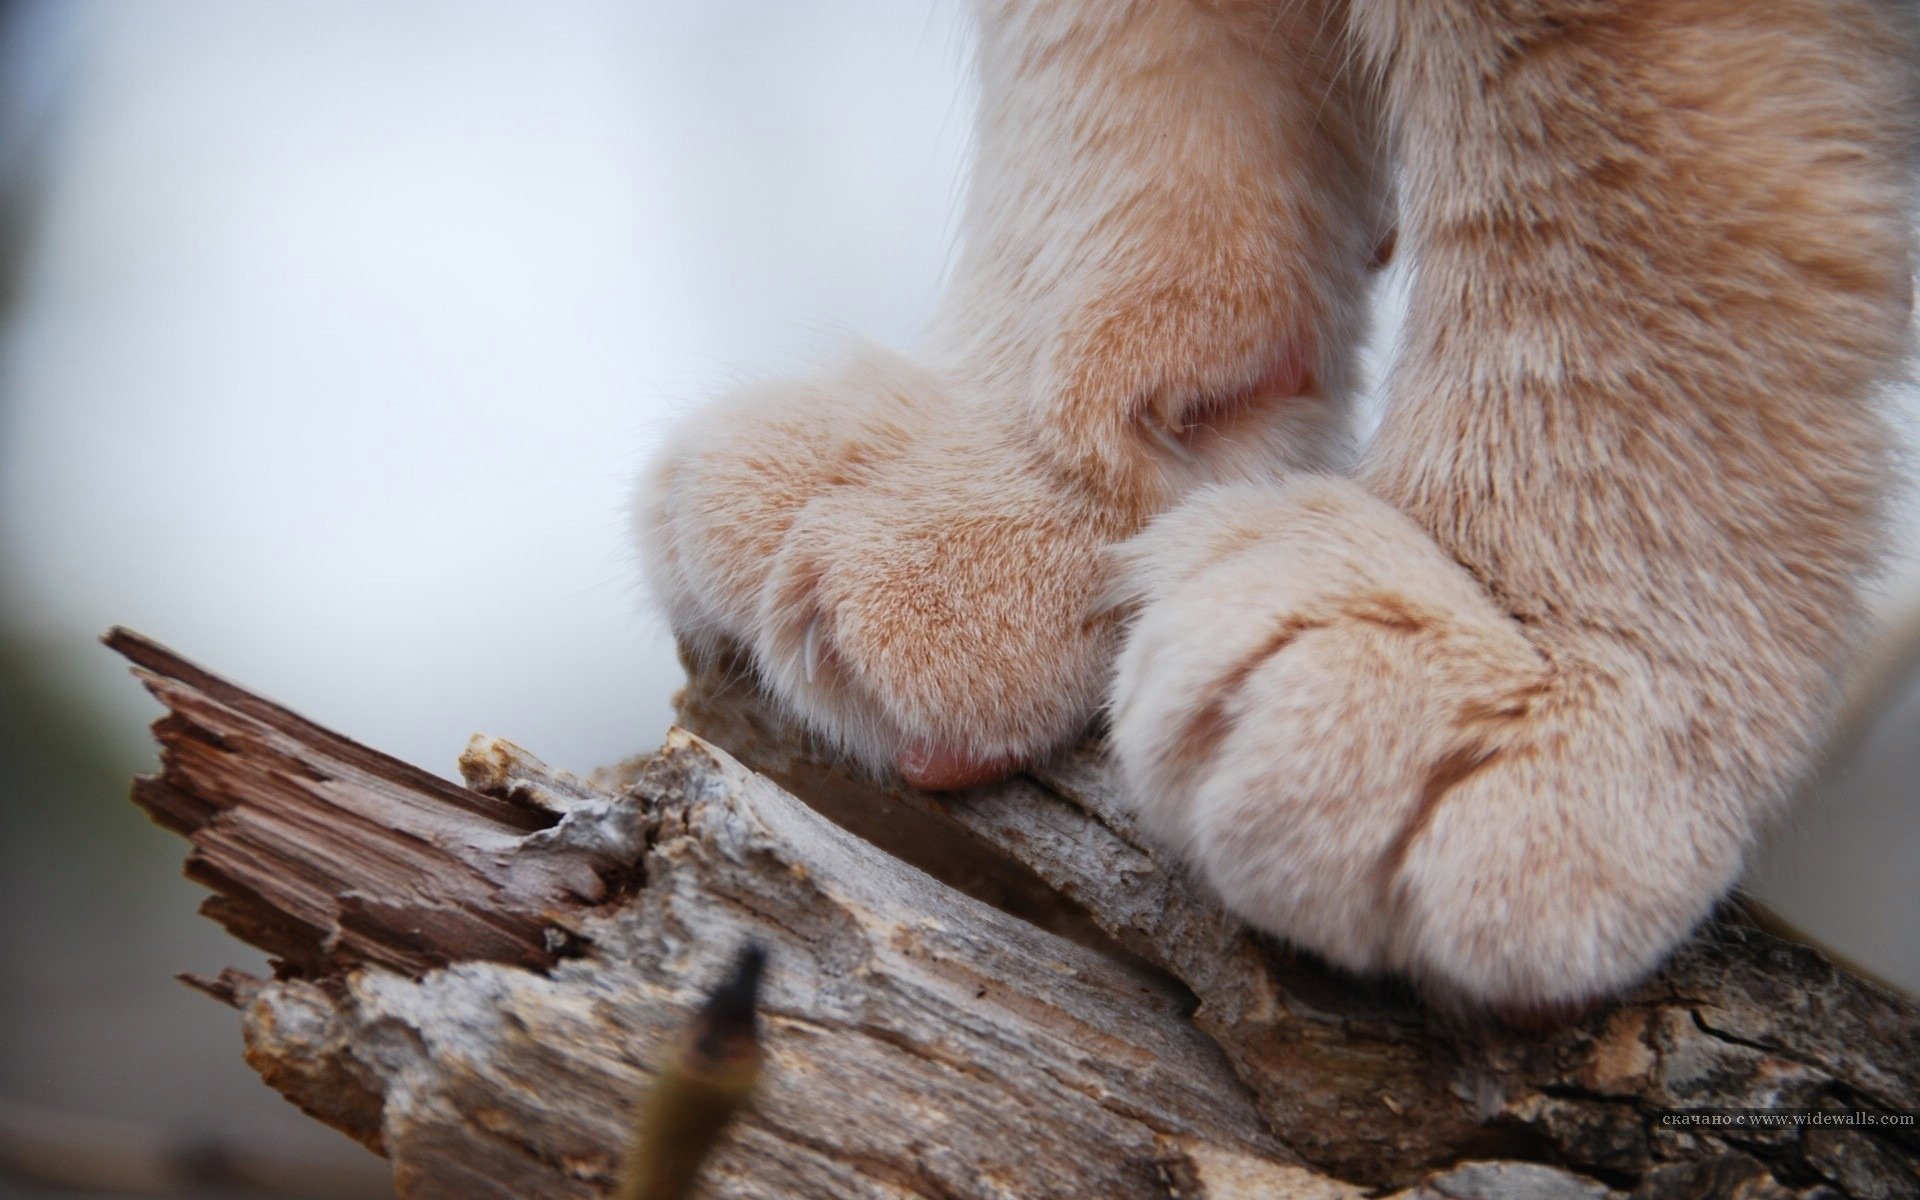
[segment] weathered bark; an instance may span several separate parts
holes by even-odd
[[[200,985],[243,1008],[249,1061],[292,1101],[392,1157],[404,1196],[591,1196],[606,1188],[647,1068],[742,939],[757,937],[773,951],[766,1005],[769,1088],[712,1167],[712,1194],[745,1197],[1353,1197],[1358,1184],[1446,1196],[1920,1195],[1920,1137],[1907,1128],[1678,1129],[1658,1122],[1662,1110],[1708,1107],[1920,1109],[1920,1013],[1908,1002],[1731,917],[1707,926],[1654,982],[1576,1026],[1542,1036],[1472,1026],[1433,1014],[1391,986],[1350,982],[1252,936],[1140,841],[1118,807],[1094,747],[1011,783],[952,799],[868,785],[826,766],[745,687],[720,688],[727,671],[700,672],[683,700],[683,722],[713,743],[676,731],[658,753],[588,782],[550,770],[507,743],[476,741],[460,763],[469,787],[458,788],[326,732],[127,633],[111,637],[164,704],[162,773],[136,785],[136,799],[194,843],[187,870],[216,890],[209,913],[281,958],[272,982],[229,973]]]

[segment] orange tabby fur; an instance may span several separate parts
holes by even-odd
[[[979,145],[961,262],[926,346],[912,358],[861,348],[829,372],[724,399],[680,430],[644,483],[638,526],[653,587],[691,646],[739,642],[798,717],[863,761],[931,787],[974,783],[1048,751],[1083,730],[1111,677],[1114,751],[1141,817],[1251,922],[1355,969],[1405,971],[1440,996],[1532,1012],[1621,988],[1649,970],[1723,892],[1818,738],[1872,562],[1889,445],[1871,401],[1903,363],[1911,302],[1911,57],[1886,8],[1860,0],[1386,0],[1187,3],[981,0]],[[1344,435],[1369,259],[1389,236],[1389,163],[1414,286],[1381,433],[1351,462]],[[1113,598],[1138,602],[1115,669]]]

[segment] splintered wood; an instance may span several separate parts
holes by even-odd
[[[1118,807],[1095,747],[1000,786],[949,799],[870,785],[827,766],[745,686],[721,687],[724,670],[696,673],[675,729],[659,752],[588,780],[552,770],[506,741],[476,739],[462,759],[463,788],[351,742],[123,630],[108,637],[164,705],[161,772],[136,783],[135,800],[191,842],[187,873],[213,890],[204,910],[278,960],[271,981],[231,972],[195,983],[242,1010],[248,1062],[290,1100],[389,1157],[404,1197],[591,1197],[608,1193],[649,1071],[741,943],[752,938],[770,949],[763,1013],[767,1067],[760,1101],[711,1162],[705,1187],[712,1197],[1168,1198],[1353,1198],[1387,1189],[1429,1197],[1920,1195],[1920,1135],[1913,1127],[1750,1130],[1666,1126],[1656,1114],[1695,1107],[1920,1109],[1920,1014],[1911,1003],[1732,918],[1707,926],[1658,979],[1581,1024],[1543,1036],[1469,1027],[1429,1012],[1394,987],[1350,982],[1252,936],[1139,839]]]

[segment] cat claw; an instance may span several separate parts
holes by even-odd
[[[1148,432],[1161,446],[1177,459],[1183,462],[1192,462],[1196,459],[1192,448],[1185,443],[1175,431],[1163,425],[1148,424]]]
[[[1137,606],[1139,598],[1132,589],[1113,589],[1097,596],[1087,611],[1084,618],[1085,623],[1091,623],[1115,613],[1127,610]]]
[[[815,682],[821,659],[821,644],[820,623],[817,618],[810,622],[804,635],[802,645],[802,662],[805,681],[810,685]]]

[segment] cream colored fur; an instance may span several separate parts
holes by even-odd
[[[931,787],[978,782],[1045,753],[1083,730],[1112,678],[1112,743],[1141,818],[1251,922],[1353,969],[1407,972],[1438,997],[1546,1013],[1623,987],[1648,971],[1731,884],[1755,829],[1787,791],[1818,739],[1873,559],[1888,442],[1870,401],[1901,365],[1911,302],[1909,60],[1899,34],[1869,0],[1219,0],[980,0],[981,107],[962,258],[927,344],[911,358],[863,347],[810,380],[765,385],[722,400],[681,428],[644,481],[638,526],[651,584],[689,646],[739,645],[799,718],[862,762]],[[1390,162],[1413,296],[1382,430],[1353,462],[1344,435],[1369,260],[1388,237]],[[1115,671],[1120,632],[1102,597],[1135,602]]]

